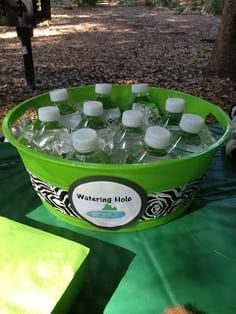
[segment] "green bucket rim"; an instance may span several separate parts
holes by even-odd
[[[138,164],[123,164],[119,165],[115,164],[102,164],[78,162],[67,160],[61,159],[57,157],[47,155],[47,154],[32,150],[31,148],[26,147],[17,140],[11,133],[10,128],[10,124],[20,117],[18,113],[24,113],[29,107],[33,106],[28,104],[34,100],[48,95],[48,92],[46,92],[41,94],[34,96],[21,102],[9,111],[4,118],[2,126],[4,135],[11,144],[15,147],[21,152],[44,160],[50,162],[54,162],[58,164],[66,165],[73,165],[73,167],[96,169],[108,168],[110,170],[119,168],[120,169],[131,169],[135,168]],[[198,97],[183,92],[175,91],[175,90],[150,86],[149,89],[151,91],[162,92],[168,92],[175,95],[175,96],[190,97],[205,103],[211,107],[212,111],[208,113],[209,109],[204,113],[206,118],[207,114],[212,114],[217,120],[221,126],[224,132],[217,142],[213,144],[199,153],[194,154],[190,156],[177,159],[168,160],[164,160],[160,162],[147,164],[139,164],[138,167],[145,169],[152,168],[155,164],[155,167],[161,166],[164,164],[176,164],[181,163],[185,161],[199,156],[204,155],[214,150],[219,146],[223,144],[228,138],[231,133],[232,128],[231,125],[231,121],[229,117],[220,107]],[[95,85],[80,85],[80,86],[68,88],[68,90],[76,90],[86,88],[93,88]],[[112,86],[121,87],[131,87],[131,85],[125,84],[112,84]],[[35,106],[38,108],[39,106]]]

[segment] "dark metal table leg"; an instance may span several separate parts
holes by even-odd
[[[29,28],[23,27],[24,28],[18,27],[15,29],[17,30],[17,34],[21,41],[22,45],[22,52],[24,60],[25,74],[27,87],[34,89],[36,88],[35,82],[35,78],[33,60],[31,42],[31,38],[33,35],[33,28]]]

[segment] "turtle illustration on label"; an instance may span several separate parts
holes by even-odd
[[[112,207],[111,205],[107,204],[100,210],[96,210],[87,212],[87,215],[91,217],[110,219],[117,219],[121,218],[125,216],[125,212],[123,211],[118,211],[116,207]]]

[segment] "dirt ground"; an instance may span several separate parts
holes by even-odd
[[[123,83],[144,82],[154,86],[160,86],[190,93],[206,99],[220,106],[227,111],[235,103],[236,95],[236,83],[228,79],[224,80],[216,77],[203,77],[202,72],[211,54],[216,36],[219,21],[219,17],[207,17],[196,14],[192,15],[176,15],[171,11],[159,11],[140,6],[132,7],[107,6],[94,8],[53,9],[50,27],[45,22],[40,24],[34,31],[32,41],[37,89],[33,92],[25,87],[23,62],[20,43],[13,28],[0,27],[0,66],[1,70],[0,81],[0,121],[9,108],[33,95],[55,88],[74,86],[99,82]]]

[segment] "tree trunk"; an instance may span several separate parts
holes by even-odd
[[[232,80],[236,80],[236,0],[225,0],[225,4],[219,28],[217,40],[216,45],[211,56],[208,64],[205,70],[205,74],[211,75],[216,74],[224,78],[228,77],[232,79]]]

